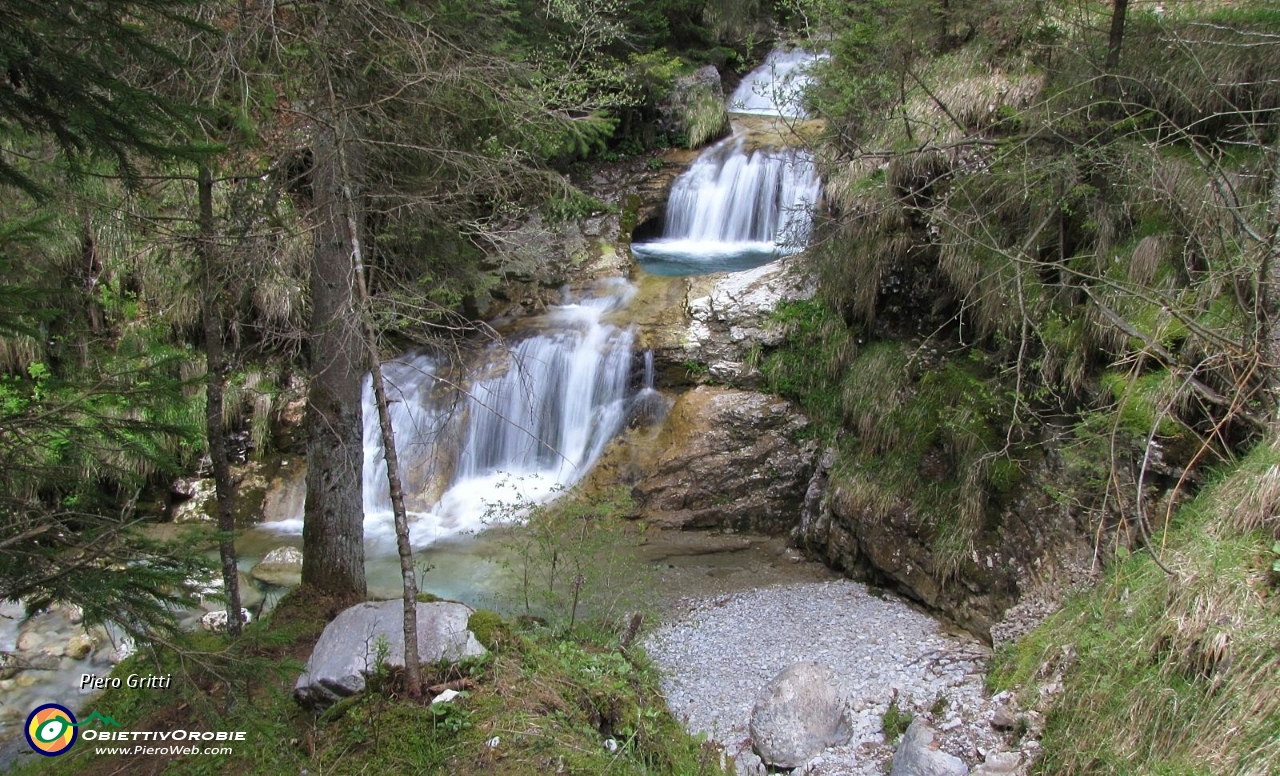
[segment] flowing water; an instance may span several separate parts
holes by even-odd
[[[633,332],[608,320],[633,297],[634,288],[621,279],[604,283],[527,322],[522,330],[488,346],[461,379],[445,371],[443,360],[426,354],[409,354],[383,366],[414,549],[468,536],[496,524],[511,522],[528,506],[547,499],[578,481],[589,469],[610,439],[619,431],[637,394],[631,387]],[[364,517],[367,554],[375,560],[395,553],[395,536],[381,436],[370,384],[366,382],[364,397]],[[261,527],[270,534],[301,536],[301,511]]]
[[[517,586],[505,562],[512,558],[511,526],[530,504],[548,500],[583,477],[623,426],[660,423],[669,405],[654,384],[653,354],[645,352],[633,380],[634,331],[620,322],[636,289],[619,278],[577,295],[523,323],[464,368],[452,358],[427,353],[403,355],[384,366],[412,536],[424,588],[444,597],[492,607]],[[763,145],[742,130],[707,150],[674,185],[662,239],[632,247],[645,268],[655,274],[677,275],[750,268],[804,247],[821,187],[810,154],[796,148]],[[656,575],[645,591],[653,600],[823,575],[821,567],[797,562],[779,541],[685,534],[675,537],[654,537],[637,550]],[[401,590],[383,450],[370,386],[366,385],[364,401],[364,522],[369,590],[374,597],[397,596]],[[0,678],[0,742],[34,703],[55,700],[79,706],[85,699],[72,686],[82,671],[103,674],[109,669],[107,646],[83,658],[60,657],[57,670],[22,672],[16,679]],[[815,56],[793,49],[772,54],[763,66],[748,76],[729,102],[732,111],[775,117],[803,116],[798,96]],[[237,537],[244,571],[276,546],[301,544],[304,467],[292,465],[268,499],[277,517]],[[23,637],[60,647],[68,635],[61,626],[23,619],[17,612],[0,612],[0,651],[14,651]],[[279,591],[266,590],[268,606]],[[0,746],[0,768],[7,756]]]
[[[822,57],[799,48],[779,48],[770,53],[762,65],[745,76],[728,101],[728,110],[734,113],[792,118],[804,118],[809,115],[803,106],[803,92],[811,83],[810,69]]]
[[[674,276],[749,269],[803,249],[809,241],[813,210],[821,195],[821,184],[812,155],[807,150],[781,145],[761,145],[757,136],[742,122],[734,122],[734,134],[710,147],[674,182],[664,215],[662,233],[658,239],[633,243],[631,250],[643,268],[652,274]],[[799,95],[810,80],[806,72],[818,57],[800,49],[780,50],[771,53],[764,64],[744,78],[727,105],[731,112],[781,119],[804,117]]]

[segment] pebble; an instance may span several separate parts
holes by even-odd
[[[663,673],[663,687],[670,709],[693,734],[701,733],[723,745],[730,756],[744,755],[752,748],[747,728],[753,703],[759,691],[782,669],[804,659],[828,665],[839,677],[854,735],[848,744],[826,750],[795,772],[827,776],[883,775],[894,750],[884,742],[880,721],[895,696],[900,709],[932,719],[931,708],[945,708],[933,724],[942,726],[937,738],[940,747],[975,764],[974,751],[1002,750],[1008,745],[988,723],[994,706],[984,693],[983,679],[991,651],[976,641],[943,633],[936,620],[891,595],[877,597],[849,579],[762,588],[709,599],[683,602],[679,612],[648,636],[643,646]]]

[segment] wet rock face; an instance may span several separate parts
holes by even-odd
[[[642,286],[636,307],[638,335],[643,347],[653,350],[663,386],[690,382],[689,364],[700,364],[708,378],[733,387],[756,389],[764,382],[752,356],[782,343],[785,331],[774,322],[774,314],[780,304],[813,298],[816,286],[795,258],[776,261],[742,272],[673,278],[649,278]]]
[[[815,461],[817,443],[797,440],[809,421],[791,402],[766,394],[703,386],[679,396],[656,443],[652,460],[640,463],[641,473],[633,488],[642,515],[652,524],[674,528],[700,528],[721,527],[777,533],[789,531],[798,518]]]
[[[804,516],[792,537],[808,554],[853,577],[889,586],[941,613],[978,636],[990,640],[994,629],[1007,628],[1001,619],[1027,592],[1053,588],[1059,597],[1089,565],[1091,555],[1088,526],[1081,523],[1081,517],[1051,499],[1043,484],[1054,481],[1051,460],[1032,473],[1021,493],[989,511],[985,525],[973,541],[973,548],[954,568],[946,569],[934,548],[939,532],[929,504],[898,503],[886,508],[870,508],[850,494],[861,485],[847,482],[834,469],[824,483],[822,467],[810,485]],[[1043,606],[1041,616],[1055,607]]]

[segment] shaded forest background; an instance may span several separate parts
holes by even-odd
[[[1108,581],[1007,653],[999,680],[1020,688],[1057,671],[1069,686],[1048,717],[1046,772],[1262,772],[1280,757],[1276,594],[1280,468],[1273,435],[1280,375],[1280,15],[1269,2],[1085,2],[1078,0],[657,1],[575,0],[464,2],[80,2],[0,4],[0,504],[0,597],[81,604],[89,621],[120,621],[152,636],[170,625],[166,607],[205,564],[194,549],[160,545],[130,529],[155,514],[148,503],[179,473],[267,451],[280,407],[310,390],[314,453],[334,458],[312,472],[352,472],[361,462],[335,454],[359,435],[358,379],[368,358],[367,321],[382,347],[453,346],[474,331],[477,297],[501,286],[516,257],[509,235],[528,220],[582,218],[601,207],[573,184],[596,165],[690,140],[655,130],[659,107],[677,76],[709,63],[730,79],[759,60],[774,40],[797,40],[830,52],[809,103],[827,127],[816,151],[826,179],[825,208],[809,261],[819,279],[819,298],[782,311],[785,346],[757,354],[770,389],[801,401],[839,456],[831,476],[850,535],[873,523],[898,526],[924,549],[928,582],[943,591],[984,585],[979,556],[1003,542],[1021,499],[1033,491],[1091,543]],[[309,553],[311,586],[359,594],[358,497],[337,487],[306,519],[332,534]],[[368,300],[353,299],[350,259],[357,244]],[[224,550],[235,521],[220,492]]]

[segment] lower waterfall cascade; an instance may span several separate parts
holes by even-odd
[[[463,380],[442,375],[442,361],[428,354],[406,354],[383,365],[414,547],[421,548],[448,537],[470,533],[518,517],[523,507],[547,499],[578,481],[590,468],[607,443],[622,428],[633,404],[645,403],[653,386],[632,388],[633,331],[608,322],[609,315],[625,305],[634,294],[634,286],[615,279],[548,309],[520,331],[486,347]],[[374,551],[394,547],[394,527],[383,451],[371,384],[366,378],[363,400],[365,536]],[[279,533],[301,533],[301,515],[266,524]]]

